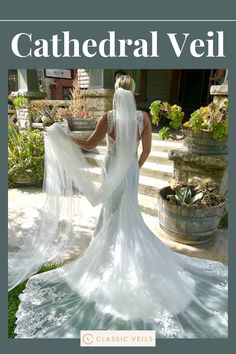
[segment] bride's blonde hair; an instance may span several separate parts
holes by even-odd
[[[135,81],[128,75],[122,75],[120,76],[119,76],[115,83],[115,90],[119,89],[117,88],[122,88],[126,90],[131,91],[134,95],[135,91]]]

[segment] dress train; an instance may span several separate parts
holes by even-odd
[[[20,296],[21,302],[17,314],[16,338],[79,338],[81,330],[96,329],[133,330],[149,329],[156,330],[156,338],[226,338],[228,329],[227,322],[227,267],[218,262],[184,256],[173,252],[158,239],[149,229],[144,222],[138,204],[138,187],[139,169],[137,159],[130,167],[124,180],[105,203],[102,208],[94,235],[87,250],[82,257],[53,270],[30,277],[24,291]],[[108,135],[108,151],[103,168],[103,177],[105,179],[115,153],[115,142]]]

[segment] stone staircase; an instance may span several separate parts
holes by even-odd
[[[162,141],[160,138],[158,133],[152,133],[152,150],[147,160],[140,171],[139,188],[139,202],[142,212],[151,216],[157,216],[157,194],[159,189],[167,185],[172,178],[173,170],[173,162],[168,159],[169,152],[173,149],[183,149],[183,141]],[[88,161],[94,166],[92,170],[95,181],[99,182],[101,172],[100,167],[103,161],[106,150],[106,143],[105,141],[95,149],[89,152],[85,152]],[[141,153],[141,145],[138,152]]]
[[[228,245],[227,236],[227,229],[219,229],[214,240],[204,245],[189,245],[183,244],[170,240],[167,234],[159,227],[157,215],[157,194],[159,189],[167,185],[172,178],[173,172],[173,162],[168,159],[169,152],[173,149],[178,149],[182,150],[184,148],[182,140],[178,141],[162,141],[160,138],[158,133],[152,133],[152,150],[147,160],[140,171],[139,186],[139,203],[145,223],[146,223],[153,233],[174,251],[190,256],[194,257],[210,259],[222,262],[227,265],[228,259],[228,254],[227,249]],[[89,162],[93,165],[93,172],[94,180],[99,182],[101,177],[100,175],[101,171],[100,167],[103,161],[106,150],[106,144],[105,140],[102,144],[92,151],[85,153]],[[138,152],[141,153],[141,145]]]
[[[173,166],[172,162],[168,160],[168,154],[171,149],[183,149],[183,142],[161,141],[157,133],[153,133],[152,150],[148,159],[140,171],[139,198],[139,202],[144,220],[147,225],[155,235],[174,251],[190,256],[215,260],[227,264],[228,260],[228,252],[227,229],[219,229],[214,240],[205,245],[187,245],[178,243],[169,239],[167,235],[161,230],[158,224],[157,211],[157,194],[160,188],[166,185],[172,178]],[[28,230],[29,219],[34,228],[36,225],[39,205],[43,201],[42,197],[41,188],[27,187],[28,188],[12,189],[9,190],[9,213],[8,217],[9,223],[9,236],[13,244],[17,244]],[[99,167],[102,163],[106,149],[105,141],[94,150],[85,154],[93,166],[93,175],[95,180],[99,183],[101,170]],[[88,230],[87,234],[90,235],[91,227],[99,214],[99,208],[91,208],[90,204],[86,201],[85,206],[85,215],[88,215],[87,223],[85,229]],[[89,241],[86,239],[84,243],[73,244],[73,248],[68,255],[66,255],[65,260],[69,260],[83,253],[85,248],[83,248],[88,246]],[[25,222],[28,227],[21,227]]]

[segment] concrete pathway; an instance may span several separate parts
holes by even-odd
[[[9,189],[9,247],[19,247],[25,235],[27,235],[29,231],[36,229],[40,210],[43,200],[43,195],[39,188],[27,187],[28,188],[14,189]],[[159,229],[157,217],[143,212],[142,215],[147,225],[153,232],[157,236],[174,251],[187,255],[200,258],[205,258],[220,261],[226,264],[228,260],[227,249],[228,245],[227,240],[227,229],[220,229],[217,233],[215,239],[207,244],[199,246],[186,245],[177,243],[168,239],[164,233],[164,232]],[[92,208],[88,202],[83,197],[83,211],[86,216],[85,225],[80,225],[78,219],[76,227],[83,230],[83,237],[79,239],[75,238],[74,242],[67,254],[63,255],[64,262],[65,261],[81,256],[88,246],[96,224],[96,220],[100,210],[100,207]],[[142,195],[141,205],[148,204],[148,200],[144,200],[146,196]]]

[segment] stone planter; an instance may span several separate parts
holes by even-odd
[[[224,195],[228,190],[228,155],[209,155],[197,154],[187,151],[183,150],[181,151],[176,149],[171,151],[168,156],[169,160],[174,161],[174,172],[173,176],[176,181],[181,184],[187,184],[189,179],[194,177],[207,178],[213,179],[219,185],[219,189],[220,193]]]
[[[216,206],[200,208],[190,205],[189,206],[173,204],[166,200],[165,196],[172,193],[171,187],[164,187],[159,191],[158,198],[158,208],[159,224],[168,236],[167,237],[175,241],[186,244],[200,244],[205,243],[213,239],[218,228],[222,216],[225,210],[226,203],[224,202]]]
[[[19,129],[19,131],[23,131],[31,128],[31,122],[29,110],[26,108],[16,109],[17,123],[17,125]]]
[[[32,123],[32,129],[36,129],[41,130],[41,131],[45,129],[45,127],[43,123],[38,123],[34,122],[36,123]]]
[[[228,152],[228,145],[227,140],[217,140],[213,138],[211,132],[207,132],[207,131],[199,133],[195,133],[192,129],[188,128],[184,128],[184,132],[185,136],[184,143],[188,151],[196,154],[207,155],[226,155]]]

